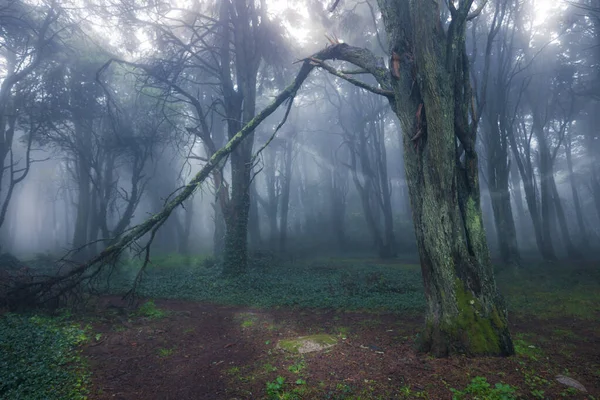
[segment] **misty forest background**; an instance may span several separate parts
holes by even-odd
[[[322,2],[295,2],[285,5],[264,3],[251,10],[262,24],[232,61],[228,71],[220,70],[218,43],[210,35],[217,22],[200,16],[217,12],[218,4],[195,3],[184,10],[174,4],[98,3],[80,4],[2,2],[2,154],[3,159],[1,225],[2,251],[26,258],[38,253],[60,254],[68,249],[79,249],[80,260],[95,253],[128,228],[161,209],[163,205],[239,127],[230,127],[234,112],[246,122],[295,76],[296,61],[325,47],[327,34],[389,58],[380,16],[369,2],[347,3],[330,15]],[[483,110],[477,141],[484,222],[492,254],[503,264],[521,265],[523,259],[542,257],[548,259],[588,257],[597,252],[600,232],[599,82],[598,7],[584,2],[560,3],[542,16],[533,2],[498,1],[488,5],[480,17],[469,24],[466,37],[477,103]],[[417,254],[404,171],[399,124],[382,99],[322,72],[313,74],[297,96],[286,123],[263,150],[285,110],[280,110],[257,128],[243,158],[251,164],[248,219],[249,251],[266,251],[294,256],[348,254],[387,258]],[[222,182],[208,181],[165,222],[154,238],[153,254],[213,254],[220,259],[225,245],[226,215],[236,202],[230,162],[222,164]],[[242,97],[236,74],[245,73],[255,86]],[[110,57],[118,60],[99,72]]]
[[[521,318],[575,318],[585,326],[599,315],[600,203],[600,2],[596,0],[551,1],[535,0],[443,1],[367,0],[227,1],[85,0],[0,0],[0,283],[0,310],[20,311],[42,305],[52,308],[93,303],[90,294],[166,299],[182,299],[239,306],[359,310],[426,316],[419,348],[435,356],[524,355],[537,362],[522,334],[510,336],[507,310]],[[8,314],[0,333],[27,347],[27,341],[16,333],[55,325],[51,320],[19,320],[18,314]],[[541,383],[528,375],[524,398],[544,398]],[[588,383],[600,374],[597,362],[580,362]],[[131,316],[164,317],[152,301]],[[20,390],[16,379],[0,387],[0,396]],[[68,332],[65,347],[80,345],[84,338]],[[283,398],[284,383],[276,378],[273,398]],[[600,332],[590,326],[585,341]],[[573,393],[585,393],[570,381]]]

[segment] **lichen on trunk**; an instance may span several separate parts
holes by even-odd
[[[442,24],[439,11],[440,1],[435,1],[437,9],[428,2],[392,0],[379,0],[392,52],[399,61],[392,87],[395,95],[390,104],[400,120],[403,133],[405,167],[427,301],[426,327],[421,338],[422,349],[438,356],[460,353],[471,355],[511,355],[514,351],[507,324],[506,311],[496,287],[482,220],[478,176],[478,162],[475,146],[477,118],[471,106],[471,92],[464,36],[467,15],[472,1],[463,2],[459,8],[451,11],[452,21],[447,29]]]

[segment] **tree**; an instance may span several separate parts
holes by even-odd
[[[53,1],[34,6],[21,1],[11,1],[0,4],[0,58],[4,67],[3,75],[0,87],[0,176],[0,193],[2,197],[0,205],[0,227],[3,223],[16,185],[23,181],[29,172],[31,161],[30,153],[33,136],[40,127],[41,116],[23,115],[26,110],[31,110],[32,96],[27,99],[28,87],[32,87],[31,82],[25,83],[57,46],[58,35],[60,31],[58,21],[62,12]],[[24,164],[14,159],[13,148],[15,136],[21,130],[25,130],[27,134],[26,144],[27,148]]]
[[[467,22],[476,16],[486,2],[482,2],[471,14],[472,0],[461,1],[457,8],[453,1],[447,3],[450,11],[451,21],[445,30],[440,13],[443,2],[378,0],[387,31],[392,55],[391,64],[391,86],[395,95],[390,100],[393,111],[399,116],[404,134],[404,158],[427,301],[426,328],[423,337],[423,348],[438,356],[458,352],[473,354],[510,355],[514,351],[506,320],[506,311],[497,292],[482,221],[478,176],[478,161],[475,144],[478,117],[471,102],[472,96],[468,61],[465,48],[465,31]]]

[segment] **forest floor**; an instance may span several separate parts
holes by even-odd
[[[552,319],[512,317],[512,328],[518,355],[510,358],[477,358],[453,357],[445,359],[434,359],[415,350],[415,335],[421,327],[421,319],[388,313],[350,312],[323,310],[265,310],[170,300],[147,303],[145,316],[128,317],[119,314],[118,298],[105,298],[102,304],[110,304],[92,326],[97,338],[85,347],[83,354],[88,359],[92,374],[92,399],[414,399],[452,399],[454,388],[463,392],[454,395],[458,398],[476,398],[465,395],[470,391],[481,399],[508,399],[513,398],[538,399],[591,399],[600,397],[600,318],[590,321],[568,318]],[[278,346],[279,340],[326,332],[336,338],[337,345],[325,350],[303,354],[286,351]],[[572,377],[585,386],[586,394],[555,381],[557,374]],[[508,392],[515,389],[514,397],[500,397]]]
[[[166,292],[182,298],[185,290],[216,298],[215,305],[204,298],[150,300],[129,314],[118,296],[101,298],[91,323],[95,338],[84,347],[83,355],[90,362],[92,399],[432,399],[600,399],[600,273],[597,262],[565,265],[533,265],[516,275],[509,271],[500,272],[497,279],[510,311],[510,322],[517,355],[509,358],[475,358],[457,357],[435,359],[417,351],[418,333],[422,327],[423,298],[418,266],[409,263],[385,264],[371,260],[332,260],[293,266],[290,270],[264,266],[250,272],[243,280],[222,282],[209,268],[194,270],[178,294],[172,291],[179,283],[169,280],[174,270],[162,270],[159,262],[146,279],[142,292],[160,299]],[[279,345],[281,341],[317,334],[329,334],[335,345],[324,350],[300,354]],[[585,387],[586,393],[557,381],[558,376],[570,378]]]
[[[87,391],[90,399],[231,399],[434,399],[482,399],[491,400],[532,399],[573,399],[600,400],[600,270],[597,263],[571,263],[567,265],[528,264],[519,274],[500,270],[496,279],[506,300],[517,355],[509,358],[469,358],[458,356],[437,360],[415,350],[422,324],[424,301],[419,266],[409,262],[386,263],[365,259],[324,259],[286,265],[268,261],[254,265],[241,279],[222,278],[211,262],[170,257],[156,260],[139,287],[140,307],[129,310],[116,294],[95,299],[83,314],[65,313],[57,318],[16,316],[0,319],[0,350],[8,350],[6,360],[0,360],[0,399],[3,393],[20,393],[19,398],[29,398],[26,393],[50,393],[57,390],[57,382],[73,395],[47,398],[78,399]],[[280,342],[316,334],[321,340],[326,333],[334,346],[302,355]],[[129,287],[137,266],[131,265],[115,273],[110,289],[117,292]],[[81,349],[81,354],[64,359],[68,347]],[[586,393],[566,384],[585,386]],[[62,337],[61,346],[56,348],[56,337]],[[13,371],[23,371],[19,379]]]

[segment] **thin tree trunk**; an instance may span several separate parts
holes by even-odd
[[[510,167],[508,161],[508,155],[501,142],[500,133],[495,120],[492,120],[492,126],[488,132],[487,144],[488,154],[488,182],[496,230],[499,249],[503,263],[511,267],[516,268],[520,267],[520,255],[517,243],[516,232],[510,199],[509,184],[509,177]]]
[[[380,195],[384,229],[384,248],[380,255],[383,259],[396,257],[396,240],[394,232],[393,214],[391,200],[391,188],[388,175],[387,162],[387,155],[385,145],[385,133],[383,125],[384,121],[381,121],[376,127],[377,131],[374,136],[376,139],[376,162],[378,170],[379,181],[379,185],[381,189],[381,195]]]
[[[511,178],[511,182],[514,200],[517,212],[517,219],[519,222],[520,238],[520,242],[528,244],[530,243],[530,235],[526,233],[528,229],[526,222],[526,218],[523,201],[523,197],[521,187],[521,180],[519,174],[519,170],[516,162],[513,162],[510,174]]]
[[[251,248],[257,250],[261,248],[262,244],[260,229],[259,216],[257,196],[256,189],[254,180],[250,184],[250,205],[248,215],[248,231],[249,241]]]
[[[213,256],[219,260],[223,256],[225,239],[225,231],[226,229],[224,217],[220,203],[219,198],[220,195],[217,193],[215,197],[215,201],[212,205],[214,214],[213,218],[215,227],[213,235]]]
[[[559,195],[554,177],[550,177],[550,182],[554,203],[555,208],[560,229],[565,247],[567,251],[567,255],[572,259],[577,259],[581,258],[581,253],[577,250],[572,241],[571,238],[563,207]]]
[[[80,249],[75,256],[82,259],[87,258],[88,252],[84,247],[88,242],[89,225],[91,210],[90,176],[91,170],[87,154],[80,152],[76,160],[77,176],[77,206],[74,232],[72,241],[74,249]],[[80,142],[78,147],[84,151],[90,148],[90,133],[88,127],[83,126],[82,123],[76,120],[75,123],[75,131]]]
[[[279,241],[279,249],[280,253],[285,254],[287,242],[288,220],[290,196],[292,173],[292,163],[293,159],[292,150],[293,148],[292,135],[285,140],[283,153],[284,161],[284,173],[282,187],[280,208],[281,208],[280,214]]]

